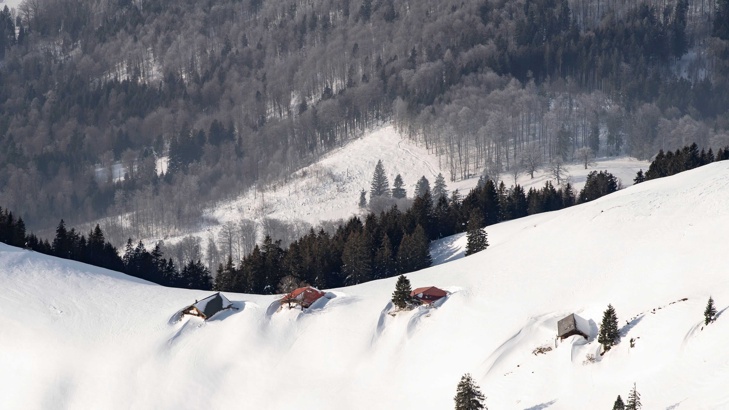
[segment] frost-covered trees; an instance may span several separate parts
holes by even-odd
[[[455,404],[455,410],[480,410],[487,409],[484,403],[485,397],[478,386],[474,381],[470,374],[464,374],[462,377],[457,387],[457,393],[454,398]]]
[[[485,249],[488,247],[487,235],[482,228],[483,222],[480,212],[476,209],[473,209],[469,217],[467,235],[467,245],[465,255],[467,256]]]
[[[392,303],[399,309],[404,309],[409,306],[412,302],[411,293],[412,291],[410,282],[408,278],[404,275],[400,275],[396,283],[395,290],[392,295]]]
[[[404,184],[403,180],[400,174],[398,174],[395,178],[393,185],[392,192],[392,197],[396,199],[401,199],[406,197],[406,190],[403,188]]]
[[[625,405],[620,395],[619,394],[613,406],[613,410],[625,410]]]
[[[385,173],[384,167],[381,160],[378,160],[376,165],[371,184],[370,193],[371,199],[382,196],[389,196],[390,194],[389,182],[387,177]]]
[[[635,382],[633,387],[629,394],[627,404],[626,402],[625,410],[638,410],[642,408],[642,405],[640,399],[640,395],[637,391]]]
[[[706,307],[704,312],[705,324],[706,325],[707,325],[715,320],[715,317],[717,312],[715,307],[714,304],[713,298],[710,296]]]
[[[448,197],[448,192],[445,180],[442,174],[443,173],[439,173],[436,178],[432,192],[433,202],[436,203],[440,200],[441,197]]]
[[[418,181],[416,185],[415,192],[415,196],[418,197],[423,197],[426,193],[430,193],[430,185],[428,179],[424,176],[422,176]]]
[[[606,352],[619,342],[620,336],[618,326],[618,320],[613,306],[610,303],[603,316],[598,337],[598,341],[603,347],[605,352]]]

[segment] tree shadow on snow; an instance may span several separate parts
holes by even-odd
[[[621,337],[626,337],[632,328],[636,326],[645,316],[645,314],[641,314],[633,320],[627,323],[626,325],[619,329],[620,338]]]
[[[548,402],[543,403],[530,407],[524,409],[526,410],[542,410],[547,408],[551,406],[556,403],[557,399],[555,399]]]
[[[727,310],[729,309],[729,306],[726,307],[719,311],[717,313],[714,317],[714,321],[718,320],[721,315]]]

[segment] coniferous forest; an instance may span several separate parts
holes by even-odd
[[[486,167],[491,175],[511,172],[537,157],[543,162],[575,160],[586,147],[599,156],[629,154],[643,159],[695,141],[700,146],[725,146],[729,141],[729,22],[729,1],[499,0],[396,2],[392,0],[298,1],[233,0],[168,2],[160,0],[25,0],[17,9],[0,11],[0,201],[24,217],[33,229],[51,231],[61,217],[70,223],[84,223],[108,216],[126,216],[122,237],[162,237],[201,224],[203,207],[240,194],[245,188],[279,179],[383,121],[393,121],[401,131],[443,159],[451,181],[479,174]],[[170,159],[165,173],[155,172],[160,158]]]

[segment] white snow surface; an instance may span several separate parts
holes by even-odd
[[[645,409],[729,409],[729,317],[724,313],[729,305],[729,268],[726,263],[729,223],[729,160],[631,187],[586,204],[488,227],[491,247],[476,254],[407,275],[414,287],[434,285],[452,292],[439,307],[388,314],[396,277],[336,290],[314,310],[275,309],[279,295],[226,294],[238,308],[217,320],[203,322],[190,317],[170,324],[169,316],[210,292],[166,288],[98,268],[0,245],[0,409],[180,409],[211,408],[289,409],[293,405],[313,409],[451,409],[458,380],[469,371],[484,393],[490,409],[567,409],[610,408],[619,393],[624,399],[635,382]],[[556,344],[557,321],[572,312],[598,324],[609,302],[616,308],[623,341],[602,357],[597,342],[574,337]],[[703,323],[703,312],[710,294],[716,302],[719,318],[707,327]],[[552,347],[544,354],[532,354],[537,347]]]

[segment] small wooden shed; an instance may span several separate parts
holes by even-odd
[[[429,305],[442,298],[448,295],[447,292],[434,286],[426,287],[417,288],[411,292],[411,297],[416,300],[423,304]]]
[[[588,321],[573,313],[558,321],[558,336],[561,340],[574,335],[579,335],[589,340],[590,327]]]
[[[325,295],[325,293],[315,288],[310,286],[298,288],[286,295],[281,299],[281,304],[288,303],[289,305],[293,304],[297,304],[304,308],[309,308],[312,304]]]
[[[199,301],[197,301],[183,310],[182,314],[197,316],[207,320],[215,314],[223,310],[232,308],[232,303],[224,296],[218,292]]]

